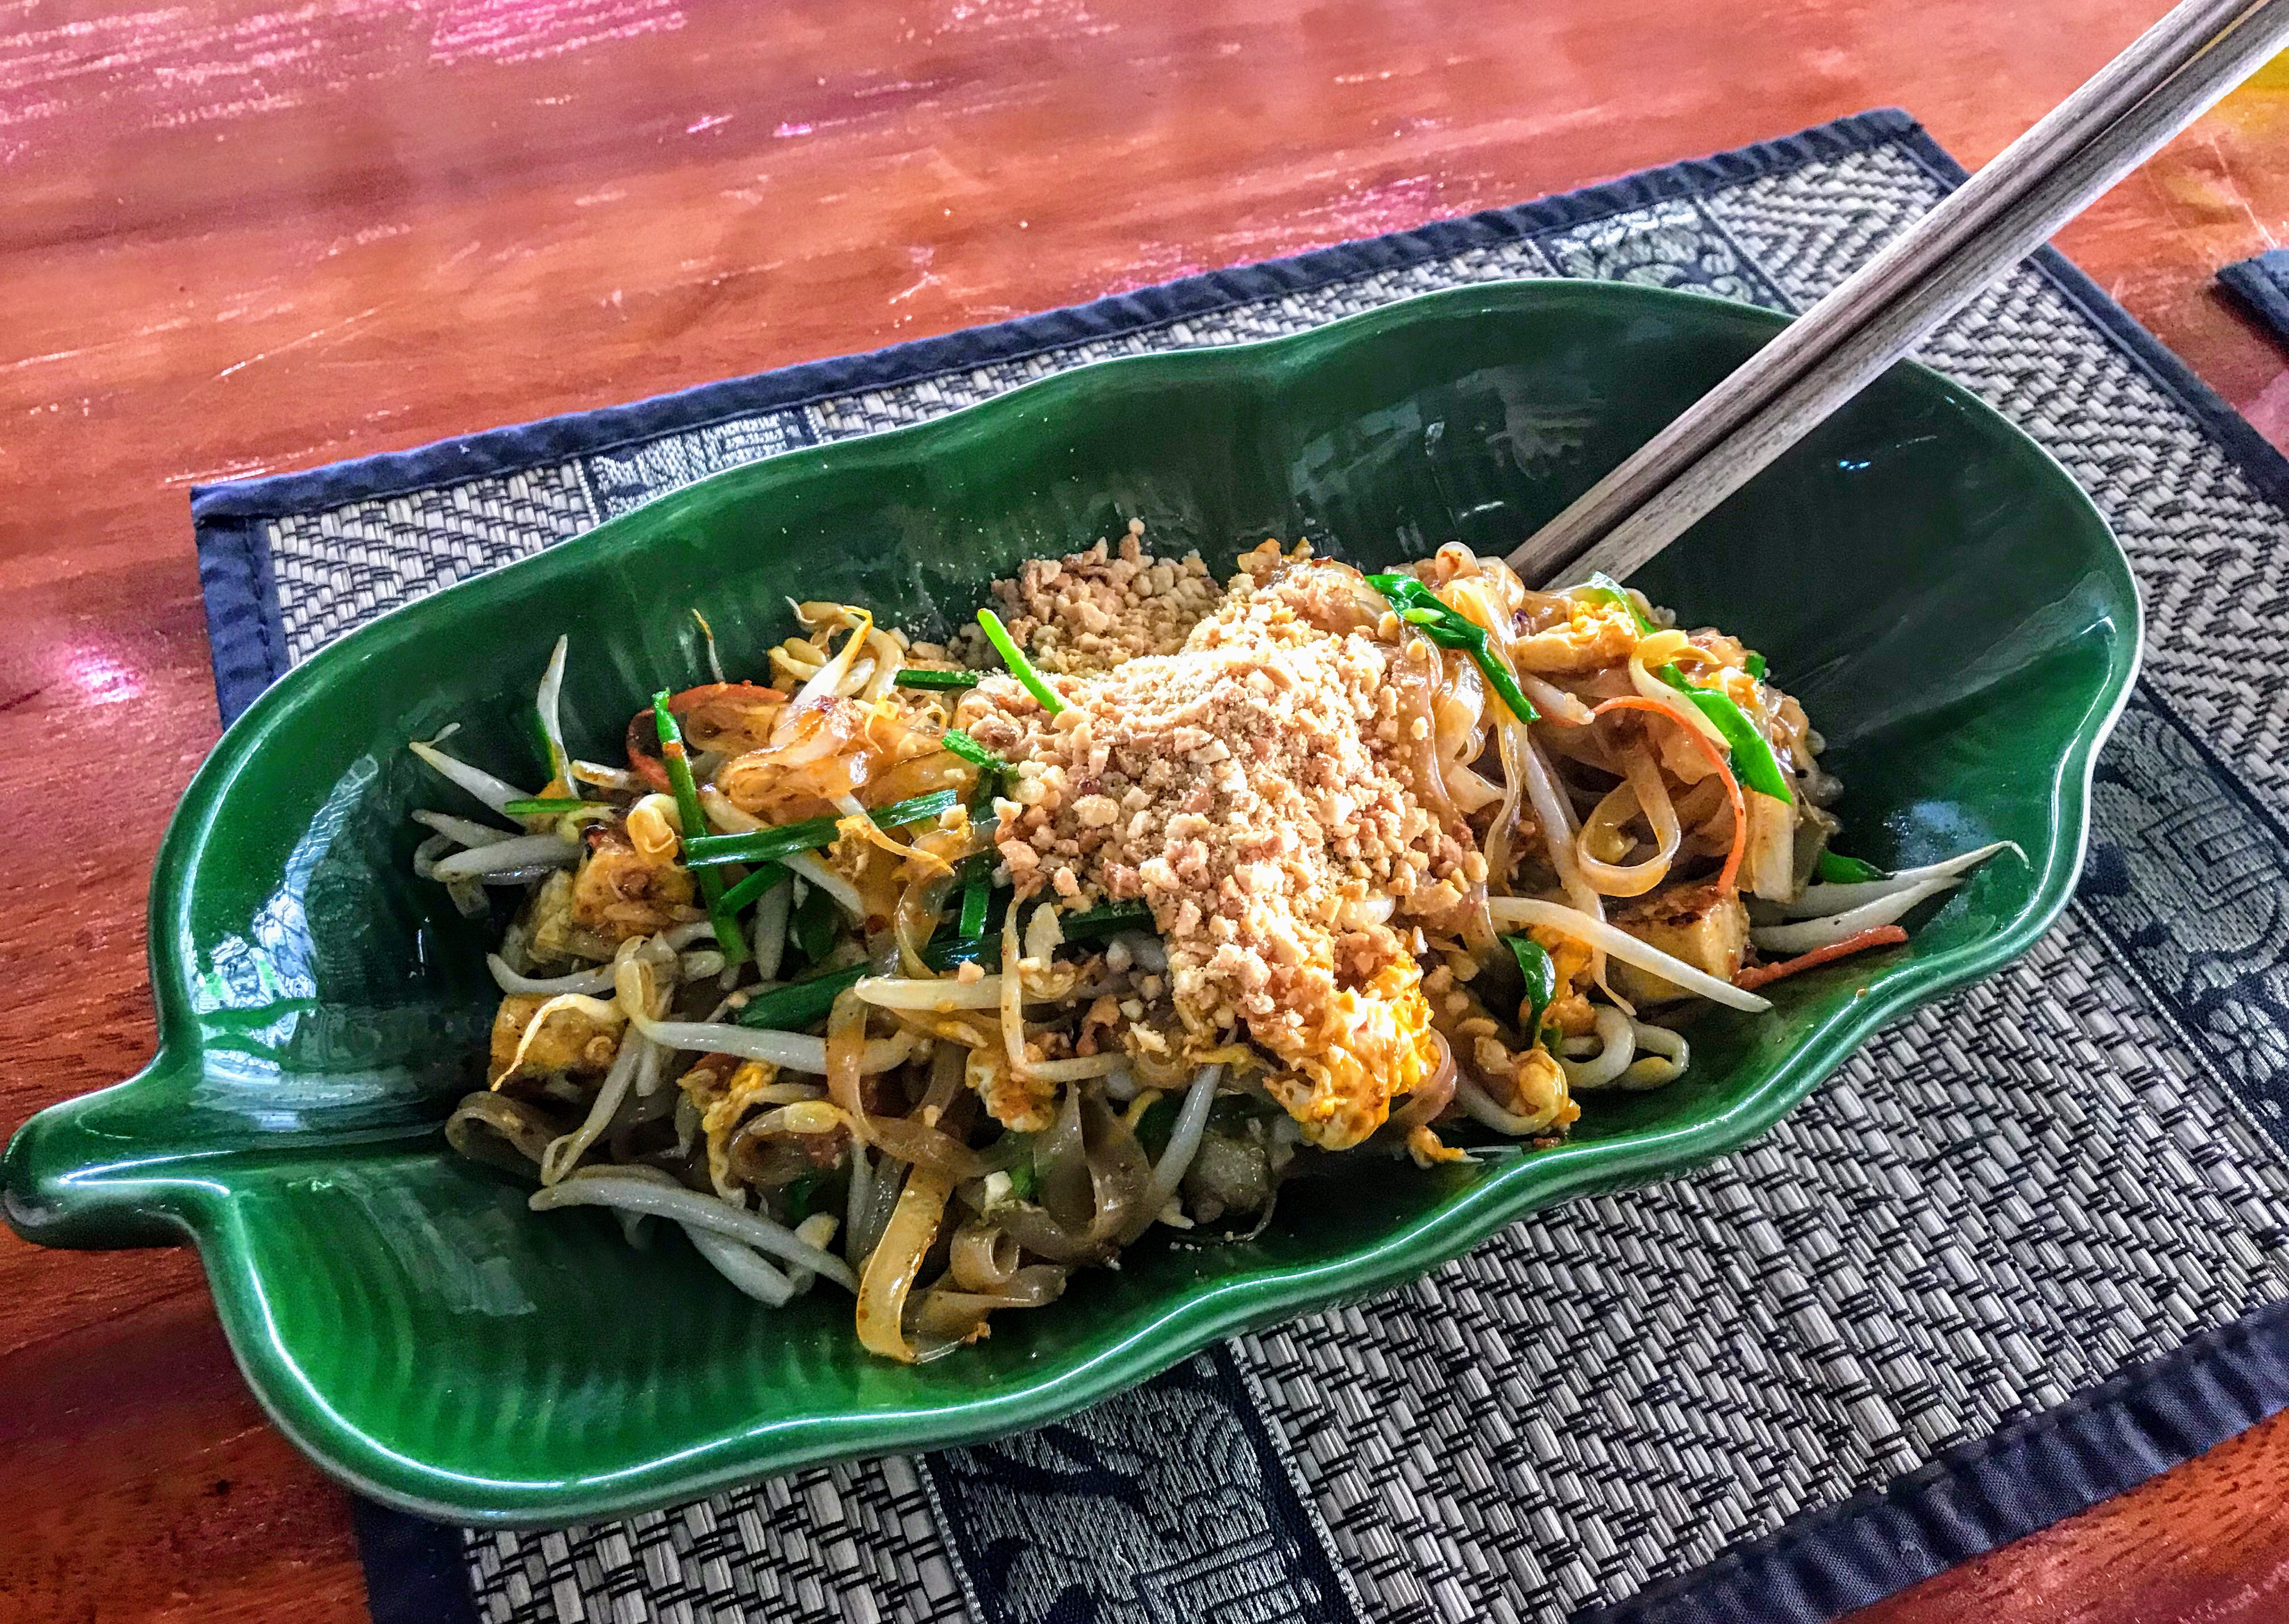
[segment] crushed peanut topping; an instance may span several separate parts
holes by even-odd
[[[1238,1027],[1287,1069],[1267,1083],[1314,1142],[1333,1150],[1356,1143],[1386,1119],[1391,1100],[1426,1079],[1440,1059],[1417,967],[1391,920],[1451,923],[1472,880],[1469,830],[1446,826],[1416,793],[1404,685],[1391,674],[1403,647],[1376,633],[1384,603],[1352,568],[1265,544],[1246,557],[1226,595],[1173,653],[1142,656],[1063,686],[1071,708],[1051,718],[1014,679],[993,674],[962,701],[961,721],[981,741],[1021,762],[1011,798],[999,804],[998,848],[1022,898],[1049,892],[1072,909],[1140,897],[1149,903],[1168,951],[1171,996],[1192,1050],[1229,1044]]]
[[[1014,579],[995,582],[992,589],[1012,638],[1038,668],[1049,673],[1078,675],[1102,673],[1134,657],[1176,653],[1194,627],[1215,609],[1222,594],[1196,553],[1175,561],[1154,559],[1142,549],[1143,521],[1133,520],[1115,553],[1104,542],[1060,560],[1027,560]],[[957,636],[956,649],[975,667],[996,663],[981,633],[973,625]]]

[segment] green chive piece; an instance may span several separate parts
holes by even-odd
[[[1419,578],[1396,572],[1367,576],[1368,583],[1389,601],[1402,620],[1419,628],[1435,645],[1468,653],[1513,716],[1525,724],[1538,720],[1538,712],[1526,697],[1506,660],[1490,649],[1487,631],[1440,600]]]
[[[834,842],[840,819],[824,816],[744,833],[703,836],[685,842],[684,859],[688,867],[701,870],[730,863],[757,864],[772,862],[800,852],[822,848]],[[880,827],[889,829],[937,818],[960,803],[958,793],[950,789],[932,792],[873,811],[870,816]]]
[[[870,972],[868,967],[863,965],[807,978],[756,995],[737,1013],[737,1023],[746,1028],[777,1031],[795,1031],[826,1017],[836,997]]]
[[[1070,706],[1045,681],[1017,646],[1000,617],[992,609],[981,609],[977,617],[989,641],[1011,673],[1025,686],[1051,715],[1060,714]]]
[[[873,810],[868,815],[879,827],[889,830],[926,821],[934,821],[961,803],[959,794],[951,788],[931,792]]]
[[[1028,1155],[1008,1169],[1010,1181],[1012,1197],[1018,1200],[1030,1200],[1034,1194],[1037,1185],[1037,1171],[1032,1158]]]
[[[1730,749],[1734,773],[1743,786],[1790,805],[1794,800],[1769,742],[1730,697],[1718,691],[1692,686],[1674,664],[1663,666],[1658,674],[1712,722]]]
[[[1015,769],[1009,761],[981,744],[962,728],[948,728],[942,736],[942,743],[946,749],[984,771],[1003,774],[1012,773]]]
[[[577,797],[535,797],[511,800],[504,805],[503,810],[506,815],[518,817],[558,815],[579,810],[589,803]]]
[[[790,919],[790,933],[809,960],[814,964],[821,963],[831,954],[841,915],[839,907],[825,890],[812,886]]]
[[[943,972],[953,970],[961,963],[984,960],[989,947],[987,940],[983,937],[960,941],[949,935],[934,940],[924,947],[921,958],[930,968]],[[998,944],[992,944],[992,950],[998,962]]]
[[[1766,680],[1768,668],[1767,660],[1760,653],[1751,652],[1745,657],[1743,667],[1751,678],[1760,682]]]
[[[1554,963],[1546,950],[1530,936],[1522,933],[1504,936],[1526,984],[1526,1018],[1521,1027],[1535,1041],[1539,1041],[1543,1015],[1557,992],[1557,975]]]
[[[979,673],[968,671],[905,668],[897,673],[893,681],[898,686],[920,689],[948,691],[965,689],[977,686],[981,680]]]
[[[1887,877],[1883,871],[1862,860],[1823,849],[1816,864],[1816,879],[1824,884],[1854,884],[1883,880]]]
[[[1067,942],[1092,940],[1128,930],[1153,928],[1153,918],[1150,906],[1140,901],[1106,904],[1092,909],[1068,915],[1059,921],[1062,933]]]
[[[976,941],[983,936],[985,930],[993,857],[990,852],[980,852],[964,860],[961,900],[957,932],[959,938]]]
[[[707,825],[689,764],[680,729],[669,708],[669,689],[656,693],[653,703],[654,720],[663,761],[677,806],[683,833],[681,844],[688,864],[691,841],[706,836]],[[717,944],[728,967],[745,962],[750,955],[733,912],[724,907],[722,877],[705,869],[697,871],[697,881],[714,929]]]
[[[722,899],[722,907],[728,912],[735,914],[754,904],[786,876],[787,871],[778,863],[766,863],[755,868],[746,877],[725,890]]]
[[[760,864],[831,845],[835,837],[837,819],[818,817],[745,833],[700,836],[684,842],[684,858],[687,865],[696,870],[731,863]]]

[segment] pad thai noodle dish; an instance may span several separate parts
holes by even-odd
[[[530,1206],[611,1208],[637,1246],[671,1224],[738,1291],[774,1307],[825,1283],[855,1294],[857,1338],[872,1353],[911,1363],[982,1337],[994,1314],[1038,1308],[1157,1228],[1160,1245],[1228,1245],[1260,1232],[1285,1182],[1395,1157],[1423,1166],[1558,1142],[1601,1092],[1666,1087],[1688,1071],[1696,1012],[1768,1008],[1763,988],[1799,970],[1907,939],[1899,919],[1998,848],[1895,874],[1838,855],[1821,735],[1757,654],[1719,630],[1694,630],[1608,578],[1544,592],[1458,545],[1380,575],[1266,541],[1221,590],[1198,557],[1156,561],[1134,521],[1118,545],[1026,563],[950,641],[916,641],[856,605],[807,601],[758,680],[729,680],[696,613],[711,681],[664,689],[632,716],[609,761],[570,756],[558,720],[566,641],[539,678],[537,733],[548,781],[529,792],[432,740],[412,750],[484,809],[423,810],[415,872],[502,932],[488,965],[501,991],[483,1089],[463,1098],[446,1126],[451,1146],[538,1182]]]

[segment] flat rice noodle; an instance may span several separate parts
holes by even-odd
[[[988,1221],[971,1219],[956,1230],[950,1251],[947,1270],[957,1289],[972,1294],[993,1294],[1008,1286],[1017,1274],[1021,1264],[1021,1248],[1014,1237]]]
[[[1071,1232],[1087,1229],[1094,1206],[1081,1118],[1081,1087],[1067,1087],[1050,1128],[1034,1144],[1034,1158],[1039,1172],[1037,1192],[1039,1205],[1058,1225]]]
[[[997,1166],[946,1133],[911,1119],[875,1116],[866,1110],[862,1095],[860,1066],[865,1048],[868,1006],[848,990],[836,998],[829,1019],[825,1050],[830,1095],[849,1118],[860,1139],[899,1158],[935,1173],[953,1185],[999,1169]]]
[[[1437,742],[1436,694],[1444,670],[1434,648],[1425,641],[1410,637],[1389,666],[1398,694],[1401,737],[1414,738],[1413,722],[1419,718],[1424,725],[1422,737],[1415,742],[1414,759],[1410,764],[1416,793],[1450,831],[1464,824],[1461,814],[1446,789]],[[1418,646],[1433,657],[1427,660],[1412,657],[1411,649]]]
[[[913,1338],[923,1344],[921,1357],[976,1340],[985,1332],[988,1317],[995,1310],[1041,1307],[1062,1296],[1067,1271],[1051,1265],[1034,1264],[1020,1270],[1005,1288],[991,1293],[966,1292],[936,1285],[913,1301],[906,1314]]]
[[[904,1325],[905,1302],[941,1224],[952,1182],[930,1168],[917,1166],[908,1178],[883,1234],[870,1252],[860,1282],[855,1323],[861,1343],[871,1352],[905,1363],[916,1363],[919,1355],[907,1340]]]
[[[480,1091],[466,1095],[448,1118],[444,1134],[450,1147],[464,1157],[502,1167],[522,1175],[534,1176],[549,1144],[562,1130],[538,1106],[494,1091]]]

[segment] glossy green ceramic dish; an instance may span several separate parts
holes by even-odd
[[[787,596],[844,599],[913,626],[966,615],[993,575],[1144,521],[1158,549],[1199,548],[1216,569],[1268,536],[1376,564],[1455,540],[1503,552],[1770,336],[1777,320],[1759,309],[1631,286],[1542,282],[1449,291],[1258,346],[1122,359],[1061,375],[929,425],[792,454],[713,477],[551,551],[385,616],[291,673],[235,723],[187,792],[156,862],[149,935],[163,1047],[137,1079],[42,1113],[16,1135],[4,1162],[7,1215],[28,1238],[64,1246],[195,1242],[245,1376],[282,1428],[331,1472],[379,1499],[443,1518],[557,1524],[670,1501],[807,1462],[971,1440],[1043,1421],[1137,1381],[1216,1338],[1390,1287],[1554,1201],[1671,1174],[1743,1144],[1788,1111],[1880,1023],[2022,951],[2067,898],[2084,846],[2088,769],[2134,672],[2140,616],[2129,570],[2100,516],[2054,463],[1967,393],[1925,370],[1898,369],[1639,578],[1655,599],[1751,641],[1828,734],[1853,852],[1895,865],[2007,838],[2029,858],[1990,862],[1894,951],[1785,983],[1769,1015],[1704,1019],[1688,1079],[1655,1094],[1591,1100],[1569,1143],[1427,1174],[1384,1163],[1292,1188],[1261,1240],[1204,1251],[1143,1243],[1043,1312],[1001,1317],[985,1344],[916,1369],[863,1357],[845,1296],[823,1290],[776,1314],[737,1294],[674,1236],[638,1254],[602,1212],[532,1214],[508,1178],[448,1158],[437,1127],[480,1069],[493,991],[481,962],[490,937],[410,872],[411,808],[468,808],[403,748],[458,720],[463,754],[538,783],[524,717],[552,641],[571,633],[566,725],[576,752],[605,756],[644,694],[700,679],[690,609],[706,612],[737,675],[791,629]]]

